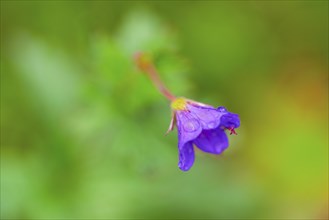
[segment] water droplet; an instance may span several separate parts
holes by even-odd
[[[227,109],[226,108],[221,106],[222,107],[218,107],[217,110],[220,112],[227,112]]]
[[[192,119],[190,120],[189,120],[185,123],[184,123],[183,127],[184,131],[189,132],[193,132],[197,130],[198,128],[199,130],[200,125],[199,121],[195,120],[197,119]]]
[[[216,121],[210,121],[212,122],[208,122],[207,125],[208,128],[211,129],[215,128],[217,124]]]

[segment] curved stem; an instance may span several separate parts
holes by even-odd
[[[162,95],[164,95],[168,100],[173,101],[176,97],[166,88],[164,84],[161,80],[157,71],[157,70],[150,60],[147,59],[144,54],[140,53],[139,53],[135,55],[135,60],[140,69],[146,72],[149,77],[154,84]]]

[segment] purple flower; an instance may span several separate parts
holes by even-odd
[[[173,130],[174,126],[177,125],[178,131],[179,168],[184,171],[188,171],[192,167],[195,158],[193,144],[203,151],[213,154],[221,154],[228,146],[228,139],[225,130],[229,130],[231,134],[236,134],[234,129],[240,127],[240,120],[238,115],[227,111],[224,107],[218,107],[217,109],[211,106],[191,100],[183,98],[176,98],[165,86],[159,78],[157,71],[150,58],[146,54],[140,53],[135,53],[135,61],[138,67],[147,74],[162,95],[171,101],[171,107],[173,114],[173,116],[167,133]]]
[[[205,152],[213,154],[221,154],[229,145],[227,136],[224,129],[230,130],[230,134],[236,134],[234,129],[240,127],[240,120],[238,115],[227,111],[224,107],[215,108],[211,106],[183,98],[177,98],[171,102],[171,107],[173,111],[173,117],[168,132],[172,130],[176,124],[177,125],[178,131],[179,168],[184,171],[188,171],[193,165],[195,158],[193,145],[196,145],[200,149]]]

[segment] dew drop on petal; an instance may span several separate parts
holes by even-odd
[[[216,127],[217,123],[216,121],[212,121],[208,123],[207,124],[208,129],[212,129]]]
[[[227,109],[224,107],[219,107],[216,109],[220,112],[227,112]]]
[[[214,110],[208,110],[207,113],[207,115],[204,115],[203,120],[203,124],[204,128],[211,129],[213,129],[217,127],[218,125],[218,119],[219,119],[221,114],[218,112]]]
[[[189,132],[193,132],[197,130],[198,128],[199,130],[200,124],[196,119],[191,119],[189,120],[185,123],[184,123],[183,127],[184,131]]]

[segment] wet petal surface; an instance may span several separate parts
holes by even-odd
[[[180,148],[179,149],[179,161],[178,165],[180,169],[184,171],[188,171],[193,165],[195,158],[194,150],[192,142],[189,142]]]
[[[195,139],[201,133],[202,129],[201,123],[190,112],[186,111],[177,111],[176,116],[178,132],[178,137],[179,147],[183,146],[188,142]]]
[[[190,110],[191,114],[193,114],[195,118],[197,118],[200,122],[203,129],[208,129],[206,130],[213,129],[219,126],[220,122],[220,118],[222,114],[220,112],[213,108],[198,107],[193,105],[188,105],[188,109]]]

